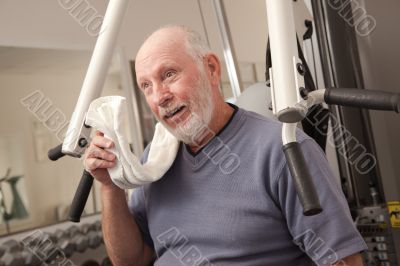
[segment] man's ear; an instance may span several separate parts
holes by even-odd
[[[205,56],[205,61],[207,72],[210,78],[210,80],[213,86],[214,85],[219,86],[221,74],[221,68],[220,61],[217,55],[213,54],[214,53],[210,53]]]

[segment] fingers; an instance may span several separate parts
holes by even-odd
[[[86,152],[84,166],[85,164],[85,169],[89,171],[90,172],[95,170],[99,168],[109,168],[114,166],[115,164],[116,157],[114,154],[96,146],[95,144],[91,143],[89,147]],[[104,140],[104,137],[100,137],[98,138],[103,138]],[[108,143],[106,146],[110,146]]]
[[[98,169],[104,169],[113,167],[115,164],[115,162],[112,162],[103,160],[96,158],[87,158],[85,162],[85,169],[90,172],[92,172]]]
[[[97,146],[91,144],[88,149],[87,151],[86,158],[93,158],[102,159],[108,161],[115,161],[116,157],[114,154],[105,150],[100,148]]]
[[[114,145],[113,141],[104,137],[100,135],[96,135],[92,140],[91,142],[91,146],[94,145],[100,148],[107,149],[114,147]]]
[[[94,171],[98,169],[109,168],[115,166],[116,155],[104,149],[113,148],[114,144],[111,140],[104,137],[102,133],[98,131],[95,136],[92,140],[85,154],[84,165],[86,170],[92,173]]]

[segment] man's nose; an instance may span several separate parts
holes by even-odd
[[[169,89],[161,84],[162,85],[157,86],[156,90],[155,91],[155,99],[157,106],[164,107],[168,105],[172,98],[172,95]]]

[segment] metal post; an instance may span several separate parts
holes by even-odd
[[[290,123],[295,123],[301,121],[305,116],[307,112],[307,108],[302,108],[296,104],[301,101],[299,90],[304,86],[304,77],[300,74],[299,69],[301,62],[298,55],[296,34],[294,18],[293,5],[291,0],[266,0],[268,24],[268,28],[270,37],[272,66],[272,70],[270,74],[271,80],[273,111],[281,122]]]
[[[88,143],[88,139],[90,134],[90,129],[84,127],[84,120],[89,106],[92,101],[100,96],[104,85],[108,70],[112,57],[118,34],[129,0],[111,0],[108,5],[104,19],[91,59],[82,87],[78,101],[73,113],[62,147],[62,153],[77,157],[79,157],[84,151],[84,142]],[[85,141],[80,143],[81,139]]]
[[[227,19],[224,5],[222,0],[214,0],[213,3],[215,13],[217,18],[218,26],[223,47],[223,51],[232,90],[235,100],[241,93],[242,82],[240,75],[236,55],[234,49],[230,31]]]
[[[132,71],[129,63],[125,55],[124,49],[122,47],[118,50],[118,54],[121,70],[121,77],[122,85],[126,99],[127,107],[131,138],[132,138],[134,152],[137,156],[141,155],[144,149],[143,144],[143,138],[140,121],[138,101],[136,95],[134,91]]]

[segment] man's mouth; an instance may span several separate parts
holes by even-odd
[[[170,119],[175,116],[181,113],[181,112],[187,107],[183,105],[178,107],[177,107],[167,112],[166,113],[164,116],[165,119]]]

